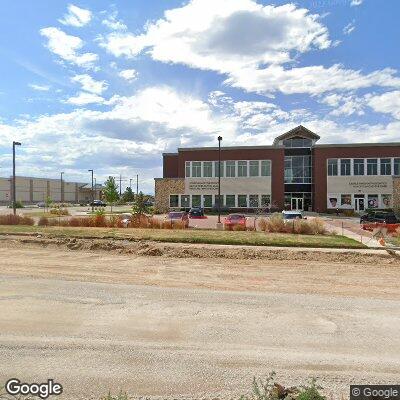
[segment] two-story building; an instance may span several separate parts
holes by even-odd
[[[271,146],[247,146],[221,147],[221,153],[217,147],[193,148],[179,148],[177,153],[163,153],[163,178],[155,178],[155,206],[157,210],[165,212],[171,209],[184,209],[195,207],[213,208],[218,202],[218,172],[220,167],[221,175],[220,180],[221,206],[235,210],[263,209],[268,208],[279,209],[306,210],[321,212],[339,209],[353,209],[359,213],[368,208],[390,208],[400,203],[400,143],[316,144],[321,137],[302,126],[298,126],[276,138]]]

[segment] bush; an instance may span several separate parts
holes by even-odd
[[[50,214],[56,215],[59,216],[66,216],[70,215],[68,210],[66,208],[56,207],[51,209],[50,210]]]
[[[318,218],[313,218],[315,219],[310,220],[309,224],[311,227],[313,235],[314,234],[326,234],[327,232],[327,230],[322,219]]]
[[[237,224],[233,226],[233,231],[246,231],[246,226],[239,224]]]
[[[267,223],[265,218],[260,218],[258,222],[258,226],[259,230],[264,231],[264,233],[267,229]]]
[[[48,226],[49,224],[49,219],[46,217],[42,216],[42,218],[41,216],[38,222],[38,226]]]
[[[279,232],[283,233],[287,232],[287,228],[282,216],[282,215],[275,213],[270,218],[266,220],[266,231],[271,232]]]
[[[17,209],[24,208],[24,206],[21,201],[16,201],[15,204],[15,208]],[[9,208],[13,208],[13,204],[12,203],[7,207]]]
[[[30,225],[30,226],[34,225],[34,219],[30,217],[26,216],[17,215],[11,214],[7,214],[9,215],[0,215],[0,225]]]

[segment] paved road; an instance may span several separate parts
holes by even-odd
[[[319,376],[321,383],[336,396],[347,392],[349,382],[396,382],[400,373],[400,296],[397,284],[400,274],[398,265],[371,266],[282,261],[249,261],[146,258],[102,253],[76,252],[37,248],[15,247],[0,250],[0,382],[14,376],[28,381],[54,378],[65,386],[64,399],[95,399],[109,390],[123,389],[136,396],[195,397],[199,398],[228,397],[241,394],[249,388],[253,375],[262,376],[274,369],[285,384],[304,382],[309,376]]]

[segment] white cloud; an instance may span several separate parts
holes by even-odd
[[[103,103],[104,99],[100,96],[96,95],[98,94],[84,92],[80,92],[77,96],[71,97],[69,98],[65,101],[66,103],[80,106],[90,104],[99,103]]]
[[[400,91],[399,90],[395,91],[388,92],[380,95],[371,96],[367,96],[367,101],[369,106],[374,110],[378,112],[391,114],[395,119],[400,119]]]
[[[363,2],[363,0],[352,0],[350,4],[352,6],[358,6],[362,4]]]
[[[127,69],[119,72],[119,76],[125,79],[130,82],[132,82],[137,79],[138,75],[138,72],[134,69]]]
[[[198,68],[215,70],[224,73],[245,66],[274,62],[285,62],[291,59],[293,52],[306,52],[313,48],[324,49],[331,45],[326,27],[319,22],[318,16],[309,14],[307,10],[297,8],[292,4],[280,6],[263,6],[252,0],[192,0],[186,6],[166,11],[164,18],[146,25],[145,33],[137,35],[131,34],[112,33],[103,40],[102,44],[108,51],[116,56],[134,57],[147,48],[153,59],[165,62],[182,63]]]
[[[117,12],[113,12],[113,13],[106,18],[107,19],[102,20],[102,24],[109,28],[109,29],[117,31],[123,31],[127,29],[127,27],[122,21],[117,19]]]
[[[81,27],[89,23],[91,19],[92,15],[91,11],[86,9],[81,8],[71,4],[69,5],[68,6],[68,13],[64,15],[63,19],[60,19],[59,22],[65,25],[68,25],[77,27]]]
[[[353,21],[346,25],[343,29],[343,33],[346,35],[348,35],[352,33],[355,29],[355,22],[353,19]]]
[[[35,90],[40,91],[48,91],[50,88],[50,86],[46,85],[33,84],[29,84],[29,87]]]
[[[364,75],[359,71],[345,69],[339,64],[327,68],[323,66],[314,66],[299,68],[286,69],[281,66],[275,65],[262,69],[255,70],[250,68],[236,71],[232,73],[225,83],[235,87],[242,88],[262,94],[270,94],[276,91],[279,91],[285,94],[306,93],[314,95],[334,90],[345,91],[354,90],[373,86],[392,87],[400,87],[400,78],[394,76],[396,72],[395,70],[388,68],[380,70]]]
[[[78,83],[82,86],[82,89],[88,92],[96,94],[101,94],[107,89],[108,85],[105,81],[97,81],[93,79],[90,75],[86,74],[80,74],[82,75],[77,75],[71,78],[72,83],[73,82]]]
[[[91,53],[85,53],[79,54],[78,52],[83,46],[83,41],[78,37],[66,34],[66,33],[59,29],[54,27],[48,27],[40,30],[41,35],[48,39],[47,48],[62,59],[76,65],[87,68],[91,68],[98,58],[97,54]]]

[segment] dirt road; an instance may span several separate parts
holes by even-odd
[[[64,385],[63,399],[95,399],[111,390],[121,389],[135,396],[203,398],[229,398],[249,391],[253,375],[263,376],[272,370],[277,371],[280,382],[295,385],[317,375],[321,384],[336,397],[347,395],[349,383],[396,383],[400,372],[400,271],[399,264],[381,263],[377,265],[280,260],[182,259],[109,254],[104,252],[70,251],[26,245],[12,246],[1,243],[0,257],[0,384],[12,376],[30,382],[53,378]]]

